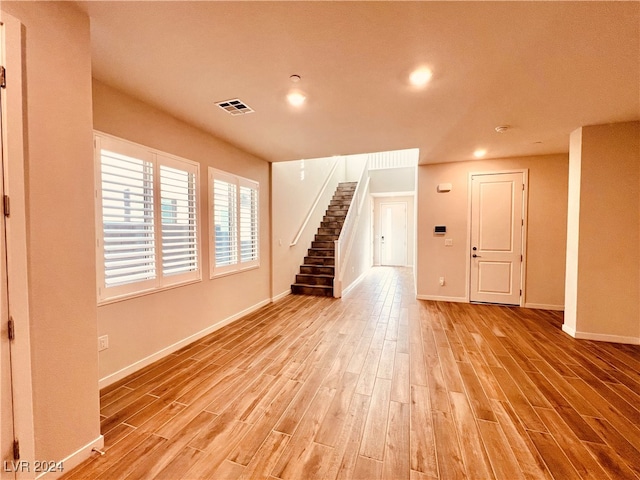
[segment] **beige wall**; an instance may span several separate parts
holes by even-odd
[[[98,335],[109,334],[109,349],[100,352],[100,378],[110,377],[113,381],[121,375],[116,372],[148,361],[153,354],[166,351],[180,342],[227,319],[269,300],[271,296],[270,285],[270,207],[269,164],[139,101],[123,94],[95,80],[93,84],[94,128],[100,131],[200,163],[201,198],[202,250],[203,280],[196,283],[98,307]],[[207,170],[209,166],[224,170],[260,182],[260,268],[209,280],[209,251],[206,234],[208,230],[207,207]]]
[[[572,293],[571,309],[567,309],[565,330],[580,338],[640,343],[640,279],[638,272],[640,257],[638,252],[640,219],[638,204],[640,193],[640,122],[583,127],[572,134],[571,170],[572,176],[569,198],[573,207],[570,211],[570,223],[576,231],[572,236],[568,251],[567,268],[569,284],[566,291]]]
[[[416,187],[416,167],[404,167],[402,168],[393,168],[370,171],[370,190],[372,194],[379,193],[394,192],[399,193],[414,192]]]
[[[20,20],[24,26],[25,138],[27,239],[35,438],[35,457],[39,460],[61,460],[99,437],[98,360],[96,341],[95,264],[94,233],[92,228],[93,206],[91,69],[89,19],[70,4],[47,2],[3,2],[2,10]]]
[[[567,155],[547,155],[541,156],[428,165],[418,167],[417,294],[423,297],[465,301],[468,297],[467,260],[468,214],[469,204],[468,189],[469,173],[475,173],[521,169],[529,169],[527,259],[525,305],[542,308],[562,308],[564,304],[564,277],[566,240],[568,161]],[[434,225],[447,225],[447,233],[445,237],[433,235]],[[439,183],[452,183],[452,191],[439,194],[436,189]],[[453,246],[444,246],[444,238],[453,239]],[[439,279],[445,276],[445,286],[439,286]]]
[[[372,197],[374,205],[373,220],[373,262],[375,266],[380,264],[380,211],[380,203],[406,202],[407,206],[407,266],[414,266],[415,242],[415,196],[380,196]]]

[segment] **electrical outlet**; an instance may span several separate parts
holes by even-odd
[[[439,282],[440,286],[444,286],[445,284],[445,277],[439,277]]]
[[[108,335],[103,335],[105,336],[100,336],[98,339],[98,351],[102,351],[108,349],[109,347],[109,339]]]

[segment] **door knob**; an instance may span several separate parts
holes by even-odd
[[[472,256],[474,258],[479,258],[482,257],[474,253]]]

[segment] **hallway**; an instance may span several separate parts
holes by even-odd
[[[557,312],[493,306],[415,301],[412,270],[405,268],[377,267],[343,299],[289,295],[101,391],[101,421],[107,455],[93,458],[65,475],[64,479],[111,479],[340,478],[452,479],[639,478],[640,467],[640,347],[575,340],[560,331],[562,315]]]

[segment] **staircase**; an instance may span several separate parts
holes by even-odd
[[[292,294],[299,294],[323,296],[333,296],[333,286],[335,274],[335,249],[334,241],[338,239],[353,197],[357,182],[348,182],[339,184],[318,230],[308,254],[304,259],[304,263],[300,268],[300,274],[296,274],[296,283],[291,285]]]

